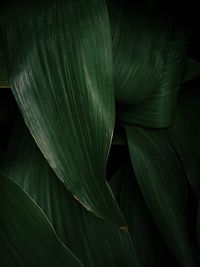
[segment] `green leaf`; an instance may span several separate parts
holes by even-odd
[[[170,29],[168,25],[162,21],[155,27],[157,16],[155,16],[154,12],[149,5],[145,4],[144,6],[136,3],[131,6],[127,6],[120,1],[108,1],[109,12],[111,24],[113,46],[114,76],[115,90],[117,102],[127,105],[136,105],[141,102],[154,91],[159,82],[158,77],[161,75],[164,62],[164,57]],[[146,11],[148,8],[148,14]]]
[[[17,126],[13,129],[9,146],[3,163],[1,166],[2,170],[30,196],[41,208],[47,216],[52,224],[57,234],[67,247],[69,247],[79,258],[84,265],[89,267],[100,266],[114,267],[118,266],[137,267],[136,261],[129,233],[121,229],[117,226],[102,220],[98,218],[91,213],[85,210],[71,195],[66,189],[63,184],[56,176],[49,166],[45,159],[34,142],[30,134],[21,122],[17,122]]]
[[[182,81],[186,58],[186,51],[188,44],[188,33],[183,29],[177,26],[163,14],[152,8],[153,5],[146,4],[142,5],[134,3],[132,8],[126,5],[110,5],[110,14],[113,44],[114,76],[115,89],[117,102],[117,116],[119,120],[128,123],[149,127],[158,128],[167,127],[171,124],[177,100],[177,97]]]
[[[127,134],[129,150],[133,167],[138,183],[155,221],[167,243],[177,260],[181,266],[194,266],[193,259],[191,253],[187,228],[186,212],[187,194],[187,181],[179,159],[169,141],[167,134],[164,130],[156,130],[144,129],[133,126],[125,126]]]
[[[36,204],[13,182],[2,174],[0,174],[0,204],[1,202],[0,211],[0,242],[1,250],[0,265],[2,266],[28,266],[32,267],[39,266],[66,266],[79,267],[83,266],[75,256],[65,247],[64,247],[55,234],[46,217]]]
[[[23,1],[12,1],[5,5],[1,12],[5,47],[8,61],[12,90],[21,110],[27,125],[40,149],[59,178],[78,201],[88,210],[97,216],[103,218],[121,226],[125,224],[116,202],[105,180],[105,173],[106,163],[111,142],[115,118],[114,92],[112,81],[112,57],[110,28],[106,5],[105,1],[94,0],[56,1],[35,1],[31,2]]]

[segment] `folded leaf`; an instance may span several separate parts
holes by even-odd
[[[159,78],[161,75],[164,63],[164,58],[169,38],[170,26],[162,21],[155,21],[159,18],[150,5],[145,3],[147,1],[142,1],[143,5],[139,3],[135,3],[131,6],[121,1],[108,1],[109,13],[111,25],[113,48],[114,79],[116,98],[118,103],[121,103],[127,105],[136,105],[141,102],[155,90],[159,83]]]
[[[117,103],[117,116],[120,121],[143,126],[157,128],[168,127],[172,121],[177,100],[178,93],[182,82],[186,59],[186,51],[188,44],[188,32],[177,25],[164,14],[160,13],[150,1],[141,1],[142,4],[135,2],[132,6],[126,5],[126,0],[124,4],[109,4],[113,45],[114,80]]]

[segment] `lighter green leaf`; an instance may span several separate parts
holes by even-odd
[[[11,76],[11,85],[13,93],[18,103],[27,125],[40,149],[57,175],[66,187],[83,206],[97,216],[121,225],[125,224],[116,202],[105,180],[105,168],[114,126],[115,115],[114,94],[112,82],[112,59],[110,27],[108,17],[106,3],[98,0],[52,1],[45,2],[37,1],[26,2],[10,1],[11,5],[6,4],[1,13],[4,35],[4,39]]]

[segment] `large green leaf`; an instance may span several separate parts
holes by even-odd
[[[169,126],[172,120],[178,93],[182,80],[186,58],[186,51],[188,44],[188,33],[180,27],[175,24],[163,14],[154,9],[151,1],[141,1],[143,4],[134,3],[132,7],[128,5],[124,4],[114,5],[109,5],[113,44],[114,75],[114,79],[117,102],[117,117],[122,121],[143,126],[160,128]],[[148,2],[151,4],[146,4],[143,2]]]
[[[111,192],[105,181],[105,167],[112,136],[115,117],[114,94],[112,82],[112,58],[110,29],[106,3],[98,0],[52,1],[34,1],[30,2],[24,1],[7,1],[1,12],[4,41],[6,47],[12,91],[18,103],[27,125],[37,144],[60,179],[77,200],[88,210],[92,212],[97,216],[107,219],[119,225],[124,225],[124,221]]]
[[[187,189],[186,177],[179,159],[169,141],[167,134],[164,130],[156,130],[144,129],[133,126],[125,126],[127,134],[129,150],[133,166],[136,176],[138,182],[147,204],[149,207],[156,223],[174,255],[181,266],[194,266],[189,241],[187,229],[186,211]]]
[[[121,1],[108,1],[109,12],[111,24],[113,47],[114,77],[115,89],[117,102],[127,105],[135,105],[141,102],[154,91],[159,82],[158,77],[161,75],[164,62],[164,57],[166,50],[167,43],[169,38],[170,27],[162,22],[161,20],[159,25],[155,20],[157,19],[151,7],[143,2],[144,6],[136,3],[131,6],[127,5]]]
[[[44,214],[31,198],[26,194],[13,182],[2,174],[0,174],[0,204],[1,202],[0,211],[0,241],[1,251],[0,264],[2,267],[13,266],[28,266],[32,267],[41,266],[62,266],[79,267],[83,266],[75,256],[60,242]]]
[[[91,267],[98,266],[106,266],[110,267],[125,266],[137,266],[133,248],[128,232],[127,232],[115,225],[103,221],[84,209],[70,194],[66,189],[61,181],[59,181],[54,173],[48,165],[45,159],[34,142],[30,134],[22,123],[17,122],[17,126],[13,129],[10,143],[3,163],[1,166],[2,170],[32,198],[35,200],[45,213],[51,222],[59,238],[78,256],[85,266]]]
[[[191,80],[199,76],[200,76],[200,63],[197,61],[189,57],[187,60],[186,66],[184,71],[184,75],[183,82],[186,82]],[[4,53],[1,49],[1,46],[0,48],[0,88],[12,87],[11,86],[10,82],[8,79],[8,75],[7,68],[5,64],[6,61],[4,57]]]

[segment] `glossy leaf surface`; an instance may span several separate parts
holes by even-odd
[[[115,116],[114,99],[114,93],[112,81],[112,57],[110,27],[105,1],[87,1],[80,0],[76,1],[53,1],[43,2],[39,1],[31,2],[21,1],[19,5],[12,1],[11,5],[6,4],[2,11],[2,16],[4,35],[10,69],[9,69],[12,90],[26,122],[36,142],[59,178],[76,199],[88,210],[97,216],[108,220],[120,225],[124,225],[124,221],[111,192],[105,181],[105,167],[113,132]]]

